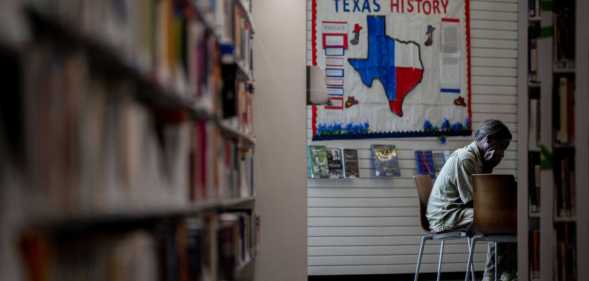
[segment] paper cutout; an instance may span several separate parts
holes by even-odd
[[[402,103],[406,95],[422,81],[423,73],[423,65],[421,61],[421,54],[420,47],[417,43],[408,41],[403,41],[387,36],[385,32],[385,16],[368,16],[367,20],[368,28],[368,53],[366,59],[348,59],[349,62],[360,75],[362,82],[368,87],[372,87],[373,80],[379,80],[384,87],[391,111],[399,116],[403,116],[402,107]],[[406,56],[410,56],[416,53],[411,49],[416,47],[418,60],[409,60],[409,64],[402,64],[402,60],[397,59],[397,57]],[[420,64],[417,65],[410,64],[416,61]]]
[[[436,28],[431,25],[428,25],[427,27],[426,34],[427,38],[425,42],[424,41],[424,45],[429,47],[430,46],[433,44],[433,37],[435,29]]]
[[[355,24],[354,27],[353,34],[354,32],[354,37],[351,42],[352,45],[357,45],[359,42],[359,38],[360,32],[362,29],[361,25],[359,24]]]
[[[345,107],[348,108],[352,107],[352,106],[357,104],[359,103],[358,100],[354,99],[356,98],[352,96],[348,96],[347,101],[346,99]]]
[[[467,106],[465,101],[463,97],[461,96],[459,97],[458,98],[454,100],[454,105],[459,106],[465,107]]]

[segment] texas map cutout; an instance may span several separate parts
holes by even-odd
[[[368,36],[368,53],[366,59],[354,58],[347,59],[349,63],[360,76],[363,84],[370,88],[375,80],[379,80],[383,86],[389,105],[390,110],[399,117],[403,116],[402,108],[405,97],[422,81],[424,69],[421,57],[421,49],[419,44],[413,41],[403,41],[386,35],[385,20],[385,16],[367,16]]]

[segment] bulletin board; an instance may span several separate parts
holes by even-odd
[[[307,35],[309,50],[307,65],[317,66],[324,72],[329,104],[323,105],[312,105],[311,111],[313,140],[438,136],[467,136],[471,133],[470,16],[469,0],[310,0],[311,17]]]

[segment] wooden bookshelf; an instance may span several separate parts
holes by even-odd
[[[187,97],[187,94],[165,88],[146,75],[140,70],[124,61],[114,48],[112,48],[89,35],[80,32],[60,22],[59,20],[43,14],[30,7],[27,11],[34,29],[40,37],[47,38],[56,42],[67,42],[82,49],[87,53],[92,54],[93,62],[105,71],[111,74],[115,73],[123,76],[136,82],[141,89],[139,99],[170,109],[176,109],[188,112],[195,119],[211,120],[218,125],[220,129],[230,136],[239,138],[249,145],[255,145],[255,137],[248,135],[229,125],[220,117],[214,113],[202,108],[202,105],[195,99]],[[244,64],[240,62],[234,62],[238,72],[246,81],[254,81],[253,76]]]
[[[195,203],[185,207],[173,206],[159,208],[110,210],[99,213],[84,213],[80,212],[71,216],[63,217],[41,216],[33,219],[31,225],[48,231],[60,233],[80,233],[94,231],[98,229],[106,230],[113,229],[139,227],[155,224],[164,219],[177,219],[202,213],[209,212],[223,212],[239,210],[243,210],[252,211],[255,203],[255,197],[243,198],[216,200]]]
[[[585,1],[572,0],[552,2],[541,1],[540,15],[536,15],[532,18],[528,17],[528,1],[520,1],[520,53],[519,74],[521,78],[518,87],[520,93],[518,118],[522,127],[521,134],[522,140],[518,146],[520,163],[518,179],[521,184],[518,197],[519,206],[518,251],[521,253],[518,258],[519,280],[582,280],[589,272],[587,268],[587,255],[589,219],[587,206],[589,178],[585,171],[589,164],[589,140],[587,124],[588,113],[585,109],[589,104],[587,79],[579,79],[589,74],[589,68],[586,63],[588,43],[582,27],[587,23],[587,14],[589,7]],[[529,204],[529,192],[532,188],[528,180],[535,172],[530,170],[530,161],[535,161],[527,155],[538,148],[531,147],[528,138],[534,134],[530,133],[530,111],[529,92],[540,90],[539,111],[540,133],[538,142],[541,156],[539,180],[540,204],[540,212],[531,212]],[[573,56],[573,61],[558,62],[557,53],[571,49],[570,44],[561,47],[562,42],[556,37],[560,33],[558,16],[566,14],[565,9],[576,18],[572,26],[566,27],[575,30],[573,46],[576,52],[562,55],[566,60]],[[528,67],[529,26],[540,24],[541,31],[536,39],[537,53],[537,72],[532,74]],[[532,226],[538,226],[534,221],[539,222],[539,249],[534,249],[529,235]],[[530,253],[536,253],[540,259],[538,276],[533,276],[531,269]],[[562,127],[572,115],[574,135],[568,126]],[[563,114],[563,103],[572,97],[574,102],[564,106],[565,112]],[[533,74],[537,82],[527,82]],[[573,4],[572,8],[563,8],[567,3]],[[561,36],[571,36],[570,32]],[[574,114],[566,116],[571,110]]]
[[[22,19],[30,24],[31,38],[20,47],[0,43],[0,52],[26,66],[46,70],[30,62],[39,53],[56,65],[74,63],[70,71],[47,68],[47,77],[52,75],[55,88],[48,95],[55,104],[55,94],[64,88],[64,105],[80,97],[82,107],[65,107],[76,124],[64,130],[54,130],[50,137],[69,141],[74,148],[52,153],[84,164],[90,163],[99,171],[89,176],[80,168],[61,174],[64,178],[56,184],[36,180],[37,172],[50,164],[34,162],[34,143],[36,125],[27,119],[56,123],[69,117],[64,113],[51,120],[37,120],[38,115],[27,116],[37,107],[26,104],[31,101],[46,106],[31,96],[44,96],[36,85],[12,94],[22,97],[23,116],[12,117],[23,126],[22,140],[25,159],[14,168],[7,158],[0,160],[0,168],[22,169],[7,194],[17,202],[27,198],[31,206],[18,206],[18,214],[0,234],[0,244],[7,245],[16,241],[46,241],[47,246],[63,249],[88,238],[84,246],[91,250],[85,256],[121,262],[125,246],[138,251],[136,243],[151,243],[165,249],[165,254],[154,248],[142,247],[146,253],[167,261],[155,266],[170,275],[185,276],[198,266],[177,260],[169,254],[175,251],[180,259],[190,257],[208,272],[206,276],[190,273],[191,279],[248,281],[253,279],[260,221],[255,212],[256,197],[253,182],[253,159],[256,145],[250,108],[243,108],[239,99],[245,94],[249,103],[254,96],[253,67],[245,60],[236,60],[233,53],[222,53],[222,47],[234,45],[235,25],[220,26],[221,22],[232,22],[242,15],[248,24],[250,40],[254,30],[251,8],[244,0],[218,1],[211,6],[211,1],[160,0],[156,1],[87,2],[78,4],[87,14],[75,15],[66,1],[59,5],[50,1],[18,1],[24,11]],[[78,119],[92,119],[86,111],[97,109],[87,105],[98,101],[105,105],[97,110],[106,116],[96,124],[102,130],[95,143],[105,155],[95,159],[85,154],[82,143],[92,138]],[[14,246],[16,250],[0,257],[0,267],[15,275],[4,276],[12,280],[38,269],[19,254],[21,248]],[[57,278],[79,264],[69,264],[68,251],[55,251],[39,258],[55,259],[55,274],[47,278]],[[140,159],[131,167],[132,148],[138,138],[148,144],[137,155],[149,154],[151,170],[143,171]],[[154,62],[141,63],[139,48],[147,47]],[[134,35],[128,46],[115,41],[125,32]],[[90,19],[94,11],[87,7],[114,9]],[[13,132],[0,131],[0,151],[6,150],[4,137]],[[113,280],[108,273],[91,271],[101,280]],[[149,31],[151,43],[133,41]],[[100,32],[87,31],[93,20],[97,21]],[[115,5],[126,5],[126,13],[117,13]],[[165,75],[158,73],[165,67],[175,68]],[[111,31],[104,31],[103,22],[110,22]],[[87,266],[94,260],[89,258],[78,265]],[[198,46],[189,44],[189,39],[197,39]],[[22,70],[22,80],[32,74]],[[233,59],[228,62],[221,61],[223,55]],[[194,60],[202,50],[209,52]],[[227,13],[239,8],[243,13]],[[136,180],[143,177],[158,181]],[[159,175],[148,175],[156,169]],[[72,69],[84,73],[77,76]],[[152,274],[149,281],[159,278]],[[124,271],[126,263],[118,265]],[[212,11],[219,7],[231,8]],[[56,140],[48,137],[48,143]]]
[[[246,19],[251,27],[252,33],[255,33],[255,26],[250,8],[246,4],[244,0],[237,0],[237,3],[239,7],[243,10],[246,15]]]

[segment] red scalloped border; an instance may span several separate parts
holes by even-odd
[[[467,92],[468,100],[467,107],[468,105],[467,112],[470,124],[466,124],[472,129],[472,93],[471,70],[471,30],[470,25],[471,27],[470,16],[470,0],[465,0],[465,15],[466,37],[467,59]]]
[[[312,0],[311,4],[312,20],[312,65],[315,66],[317,65],[317,25],[316,27],[317,19],[317,0]]]
[[[317,107],[316,105],[312,105],[312,113],[311,111],[312,117],[312,135],[314,138],[317,134]]]

